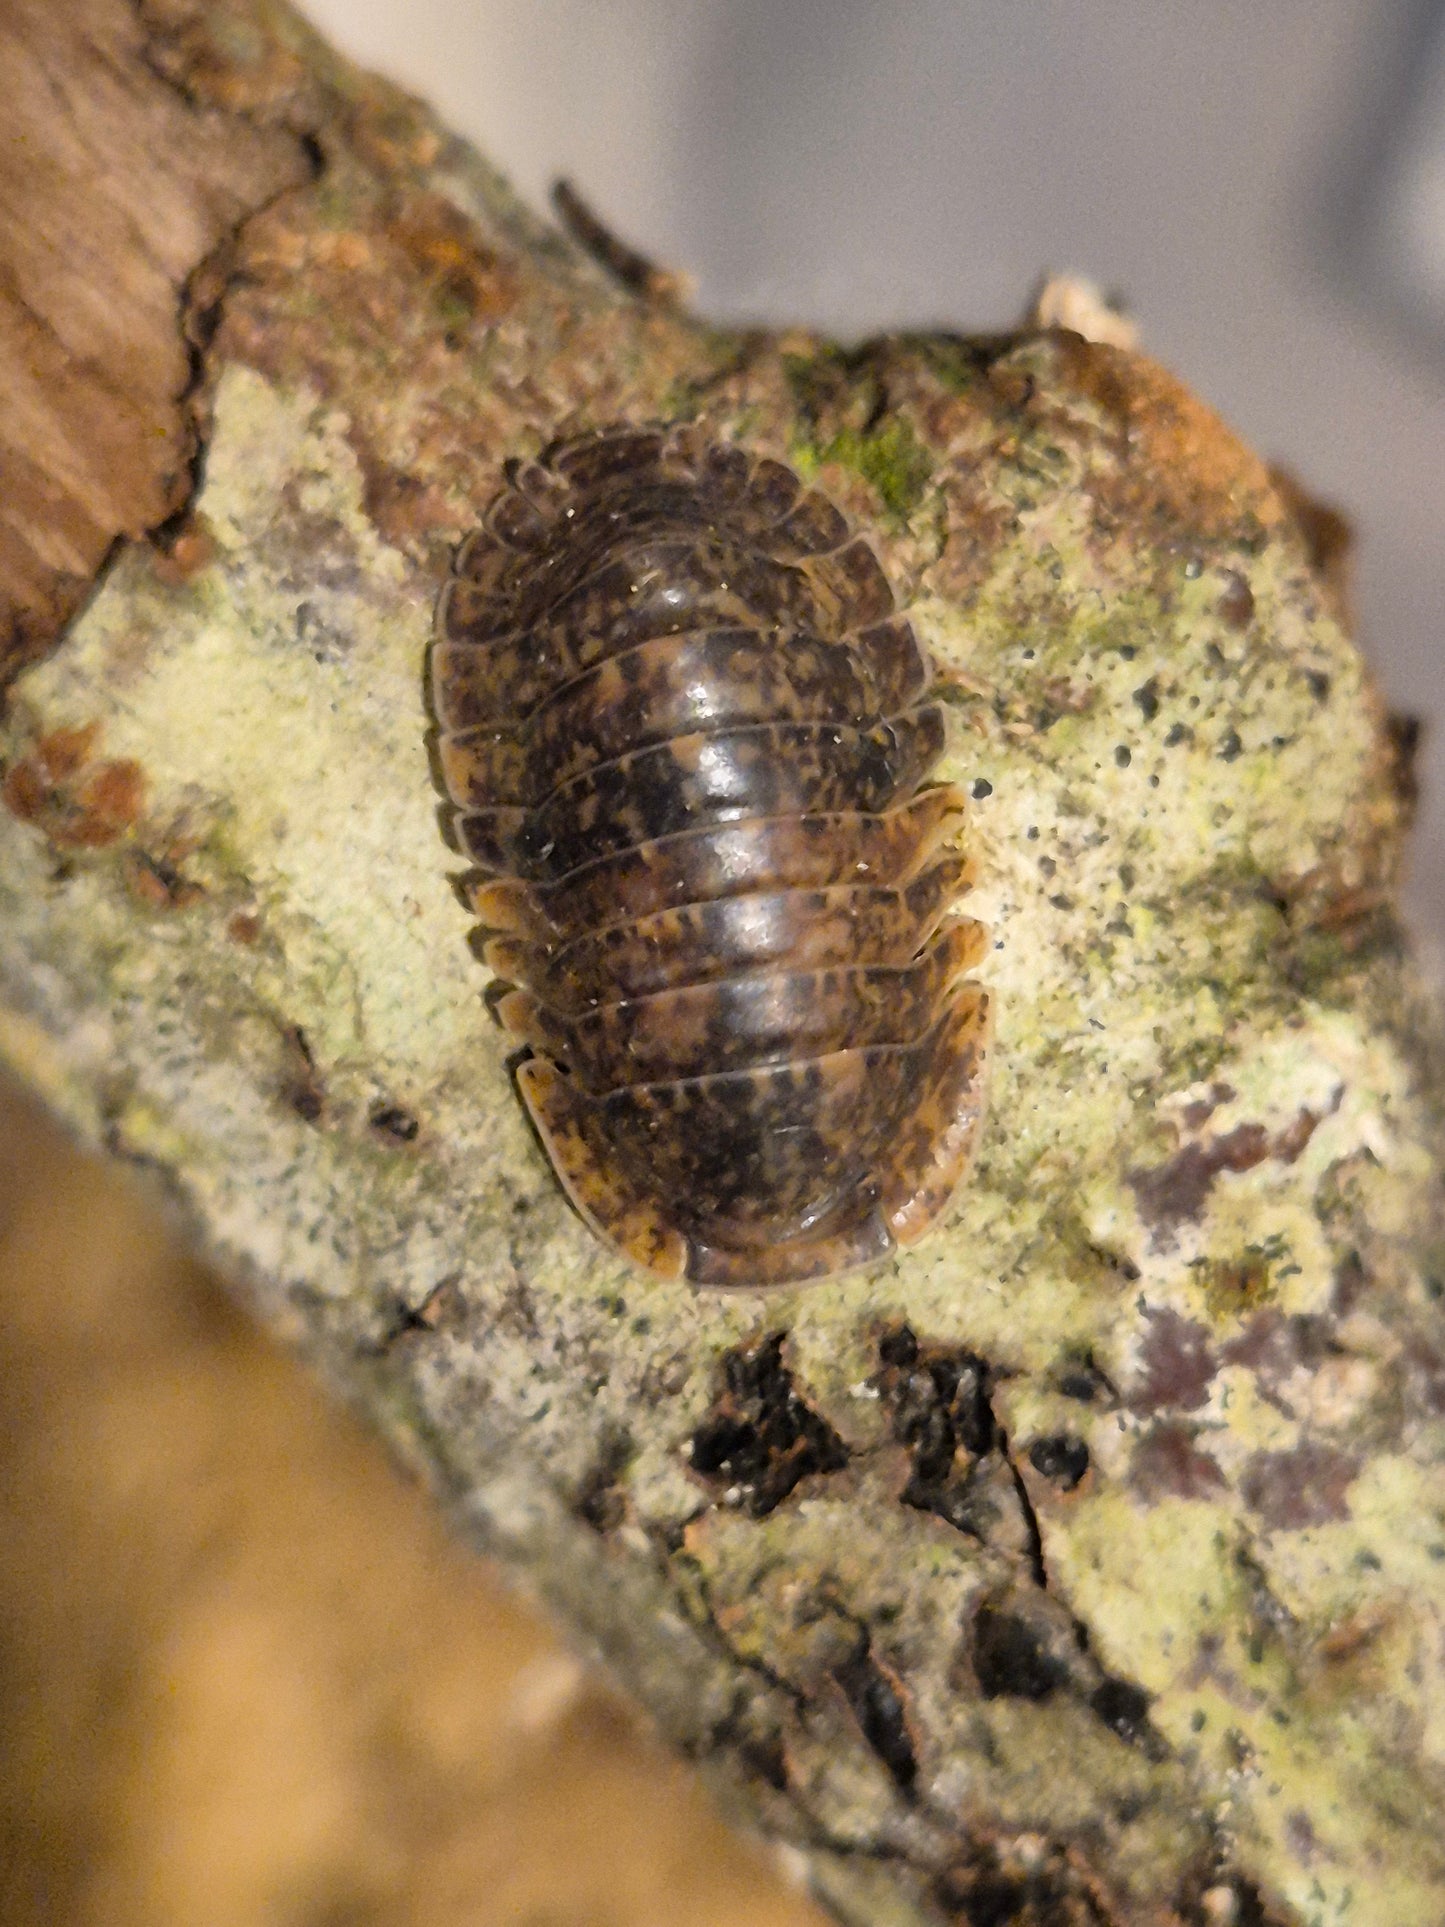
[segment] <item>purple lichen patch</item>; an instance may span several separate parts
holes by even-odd
[[[1306,1108],[1275,1134],[1258,1122],[1243,1122],[1224,1132],[1203,1136],[1183,1144],[1174,1156],[1157,1166],[1135,1169],[1127,1175],[1141,1215],[1158,1241],[1173,1233],[1181,1224],[1198,1222],[1203,1214],[1211,1188],[1221,1173],[1244,1173],[1271,1159],[1292,1164],[1302,1153],[1322,1118],[1319,1113]]]
[[[1241,1365],[1253,1372],[1261,1394],[1289,1417],[1295,1414],[1283,1397],[1283,1387],[1294,1374],[1315,1372],[1338,1348],[1331,1319],[1305,1314],[1287,1316],[1269,1306],[1252,1319],[1242,1332],[1220,1349],[1224,1363]]]
[[[1141,1348],[1140,1371],[1126,1394],[1126,1403],[1135,1412],[1144,1416],[1162,1409],[1196,1410],[1205,1404],[1219,1363],[1207,1327],[1168,1308],[1145,1312],[1146,1325]]]
[[[1144,1499],[1151,1502],[1163,1498],[1208,1499],[1224,1489],[1227,1483],[1218,1462],[1200,1447],[1191,1428],[1177,1421],[1160,1421],[1143,1434],[1134,1450],[1128,1476],[1129,1485]]]
[[[1346,1492],[1360,1470],[1360,1458],[1316,1440],[1307,1439],[1288,1450],[1255,1452],[1246,1463],[1239,1483],[1246,1503],[1271,1530],[1294,1530],[1349,1518]]]

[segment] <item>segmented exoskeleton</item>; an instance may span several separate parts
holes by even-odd
[[[440,605],[429,671],[439,762],[460,845],[481,873],[470,891],[491,967],[510,984],[498,1014],[533,1053],[516,1070],[520,1091],[562,1184],[586,1222],[640,1265],[707,1285],[773,1285],[845,1270],[917,1239],[945,1204],[966,1165],[980,1121],[989,996],[966,975],[983,950],[982,928],[954,911],[970,870],[955,846],[962,794],[926,781],[944,746],[943,710],[928,699],[929,665],[869,542],[788,467],[685,428],[617,428],[554,445],[538,461],[514,464],[481,529],[464,544]]]

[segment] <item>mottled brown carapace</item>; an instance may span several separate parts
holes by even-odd
[[[970,871],[955,846],[962,795],[925,781],[944,744],[943,712],[927,699],[928,663],[869,543],[787,467],[684,429],[613,429],[552,446],[538,461],[514,465],[482,528],[464,544],[440,605],[430,673],[441,771],[461,846],[481,872],[470,888],[489,963],[507,985],[498,1014],[533,1051],[516,1071],[521,1093],[562,1184],[588,1225],[641,1266],[708,1286],[774,1286],[844,1271],[918,1239],[955,1190],[978,1130],[989,1023],[987,993],[965,975],[983,951],[983,929],[953,911]]]

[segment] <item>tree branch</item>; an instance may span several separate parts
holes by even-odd
[[[1435,1921],[1445,1908],[1439,1768],[1445,1744],[1439,1041],[1392,913],[1406,790],[1398,744],[1350,641],[1314,514],[1173,379],[1129,348],[1040,323],[995,339],[890,338],[847,353],[805,334],[723,333],[605,273],[526,211],[424,108],[349,68],[274,4],[12,7],[0,51],[15,126],[0,178],[0,350],[8,391],[0,564],[15,678],[0,738],[0,1051],[85,1140],[151,1168],[260,1315],[365,1409],[457,1517],[623,1679],[749,1821],[798,1846],[839,1915],[868,1923]],[[497,487],[503,462],[574,426],[685,416],[820,476],[905,584],[958,724],[946,774],[968,785],[999,1025],[991,1120],[976,1171],[938,1234],[874,1272],[768,1298],[697,1296],[626,1271],[572,1217],[520,1116],[437,834],[420,674],[433,602],[452,547]]]

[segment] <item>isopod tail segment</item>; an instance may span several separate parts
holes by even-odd
[[[871,1187],[840,1186],[840,1198],[790,1235],[763,1234],[756,1242],[722,1243],[681,1227],[658,1207],[656,1188],[632,1175],[616,1157],[606,1098],[593,1097],[546,1055],[526,1059],[516,1070],[518,1088],[535,1128],[573,1206],[592,1230],[637,1264],[661,1276],[716,1289],[759,1289],[831,1277],[875,1262],[921,1238],[952,1195],[972,1158],[983,1119],[984,1074],[992,1027],[989,993],[971,985],[918,1047],[886,1047],[901,1060],[914,1060],[926,1078]],[[824,1076],[836,1068],[837,1058],[817,1062]]]

